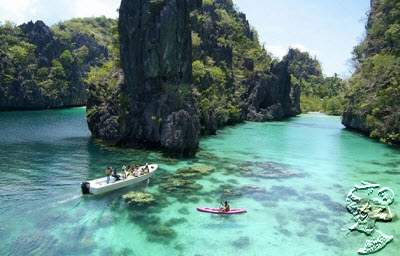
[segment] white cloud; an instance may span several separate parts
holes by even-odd
[[[288,50],[288,49],[283,46],[279,45],[266,45],[265,47],[268,52],[271,53],[272,53],[273,56],[278,58],[280,59],[285,55],[287,54]]]
[[[9,20],[14,22],[18,24],[22,21],[23,21],[25,17],[29,17],[33,16],[36,12],[35,4],[35,0],[30,1],[20,0],[15,0],[11,3],[8,1],[4,0],[0,0],[0,5],[1,7],[0,12],[0,16],[2,21]]]
[[[318,51],[316,50],[310,49],[305,46],[301,44],[296,44],[289,46],[292,48],[298,49],[303,52],[308,52],[311,56],[318,55]]]
[[[120,0],[114,1],[116,0],[83,0],[85,1],[79,0],[73,0],[72,3],[76,11],[75,15],[77,16],[75,17],[82,17],[99,16],[103,15],[107,17],[114,18],[115,18],[119,15],[118,14],[115,10],[119,7],[120,1]]]
[[[288,53],[289,48],[299,49],[300,51],[304,52],[308,52],[311,56],[318,55],[318,51],[311,49],[308,48],[302,44],[294,44],[287,47],[286,47],[282,45],[265,45],[265,47],[270,54],[271,52],[273,56],[278,58],[281,59]]]
[[[9,20],[19,25],[25,22],[31,21],[42,20],[48,25],[52,25],[60,21],[67,20],[76,17],[84,17],[99,16],[103,15],[110,18],[116,18],[118,15],[116,11],[120,4],[120,0],[13,0],[12,2],[9,0],[0,0],[0,21]]]

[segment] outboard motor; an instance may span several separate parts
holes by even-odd
[[[81,183],[81,187],[83,195],[84,194],[89,194],[90,192],[90,183],[86,181],[85,181]]]

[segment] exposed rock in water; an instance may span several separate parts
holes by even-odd
[[[173,193],[177,194],[181,196],[185,196],[185,197],[189,195],[188,193],[189,193],[202,189],[202,185],[198,184],[194,181],[190,180],[186,180],[181,178],[176,178],[172,177],[174,178],[169,178],[164,185],[160,186],[160,189],[168,193]]]
[[[130,204],[140,206],[145,206],[150,205],[155,203],[156,201],[153,195],[151,194],[140,192],[132,191],[128,193],[122,196],[127,202],[127,204]]]
[[[187,0],[175,0],[155,1],[143,0],[135,1],[123,0],[120,7],[119,28],[121,59],[121,63],[125,76],[125,80],[121,87],[119,99],[124,98],[126,104],[119,104],[116,114],[107,118],[108,110],[99,119],[101,124],[104,120],[109,120],[109,125],[105,127],[104,131],[96,130],[97,122],[89,125],[91,130],[94,135],[104,139],[113,139],[117,142],[128,141],[158,145],[180,154],[189,155],[194,153],[198,147],[198,137],[200,126],[196,111],[192,94],[192,62],[191,53],[192,49],[189,19],[189,6]]]
[[[367,127],[366,120],[367,113],[360,113],[360,111],[352,110],[354,109],[350,108],[346,110],[345,110],[342,116],[342,124],[346,126],[346,128],[357,130],[361,131],[361,132],[369,134],[369,132],[372,130]]]
[[[168,193],[172,193],[179,197],[185,198],[189,196],[189,192],[193,192],[202,189],[202,185],[198,184],[193,180],[202,176],[207,175],[214,171],[214,168],[206,165],[196,165],[189,168],[181,168],[177,170],[175,174],[168,178],[164,183],[165,184],[158,186],[161,190]]]
[[[190,167],[187,172],[193,173],[196,177],[201,177],[199,176],[207,175],[214,171],[214,168],[210,166],[204,165],[195,165]]]

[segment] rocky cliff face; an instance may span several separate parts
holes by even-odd
[[[203,134],[215,134],[218,128],[228,124],[234,124],[245,120],[258,121],[277,120],[300,113],[298,86],[291,83],[286,60],[277,65],[272,63],[272,58],[260,45],[256,31],[250,27],[245,15],[235,10],[232,0],[215,0],[213,1],[204,1],[202,8],[198,8],[191,12],[193,47],[193,64],[194,84],[198,93],[196,99]]]
[[[261,121],[282,120],[283,118],[297,115],[301,113],[300,106],[300,90],[298,86],[292,85],[288,71],[288,62],[279,62],[276,66],[272,66],[271,71],[273,73],[256,73],[248,79],[243,82],[244,86],[249,87],[250,96],[249,94],[248,101],[247,114],[246,119],[252,121]]]
[[[95,59],[101,56],[107,57],[108,53],[107,48],[96,43],[93,39],[84,35],[72,37],[70,44],[55,37],[53,31],[41,21],[25,23],[14,29],[15,36],[19,42],[15,45],[10,45],[9,50],[0,61],[0,74],[9,79],[2,79],[2,86],[0,89],[0,110],[19,109],[37,109],[76,106],[81,106],[86,104],[86,85],[82,80],[91,65],[95,65]],[[83,62],[78,64],[76,59],[72,54],[73,51],[83,46],[84,44],[89,50],[88,56]],[[28,53],[30,48],[34,48],[34,51],[30,57]]]
[[[127,103],[119,108],[119,132],[115,133],[114,138],[119,141],[126,141],[158,145],[182,154],[193,154],[198,146],[199,121],[194,106],[194,99],[192,95],[192,73],[191,42],[189,18],[189,6],[187,0],[174,0],[156,1],[142,0],[136,1],[122,0],[120,8],[119,28],[121,59],[121,63],[125,76],[125,80],[120,89],[120,97],[127,99]],[[116,120],[115,115],[111,115],[105,120]],[[89,126],[93,133],[96,124]],[[104,137],[99,133],[93,135]],[[109,127],[114,130],[114,125]]]
[[[400,56],[399,31],[400,7],[397,0],[372,0],[368,20],[366,27],[366,39],[354,48],[353,55],[354,63],[356,67],[356,71],[350,80],[350,86],[346,96],[347,100],[342,118],[342,123],[348,128],[354,129],[363,132],[376,139],[389,144],[400,144],[400,100],[400,87],[398,82],[400,79]]]
[[[356,109],[351,108],[347,108],[342,115],[342,124],[346,126],[346,128],[357,130],[361,131],[361,132],[369,134],[370,130],[367,126],[366,122],[366,118],[367,114],[356,110]]]
[[[199,133],[206,134],[214,134],[219,127],[247,120],[258,121],[277,120],[300,113],[299,101],[300,93],[298,87],[291,84],[287,61],[271,65],[272,59],[260,45],[255,32],[250,27],[245,15],[235,11],[231,0],[215,0],[202,5],[201,0],[140,0],[136,1],[122,0],[120,8],[119,29],[121,61],[123,72],[115,69],[110,76],[120,77],[109,81],[120,81],[113,85],[99,84],[100,90],[91,84],[87,108],[88,123],[93,135],[115,143],[129,143],[161,146],[175,152],[182,154],[192,154],[197,150]],[[110,95],[101,95],[101,91],[111,91]],[[107,98],[106,102],[100,99]]]

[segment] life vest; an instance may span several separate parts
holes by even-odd
[[[111,173],[110,169],[106,169],[105,172],[106,175],[110,175]]]

